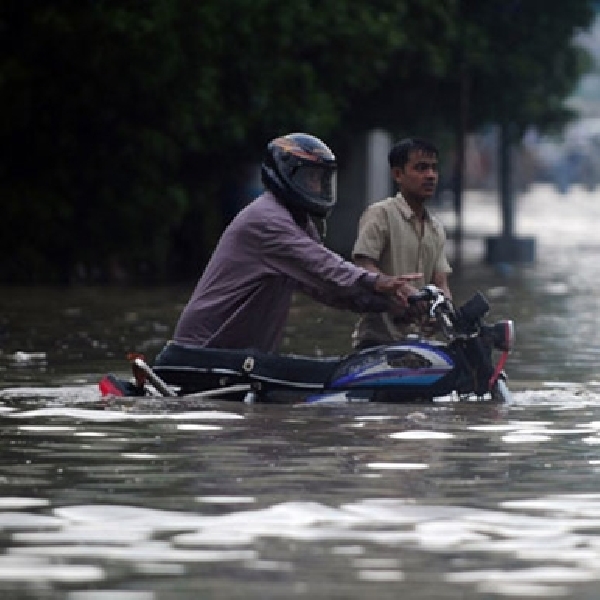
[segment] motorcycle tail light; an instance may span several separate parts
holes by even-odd
[[[489,327],[489,331],[491,336],[493,347],[499,350],[507,352],[511,351],[514,345],[515,333],[514,322],[511,320],[502,320]]]

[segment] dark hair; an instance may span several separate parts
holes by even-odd
[[[417,138],[405,138],[395,144],[390,151],[388,155],[388,160],[391,168],[396,167],[403,168],[408,162],[410,158],[410,154],[415,151],[420,151],[427,155],[432,155],[438,158],[439,156],[439,152],[436,146],[432,143],[426,140]]]

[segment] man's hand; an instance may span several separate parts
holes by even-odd
[[[423,278],[423,273],[414,273],[397,276],[388,276],[380,272],[375,282],[374,288],[377,292],[392,296],[396,300],[404,307],[408,306],[407,298],[412,295],[418,292],[418,289],[413,286],[410,282]]]

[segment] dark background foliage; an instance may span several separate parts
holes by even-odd
[[[0,194],[3,210],[0,228],[0,282],[70,282],[76,280],[112,280],[126,273],[132,280],[155,281],[197,277],[228,217],[228,199],[239,191],[238,183],[248,162],[260,160],[265,143],[276,135],[301,129],[326,139],[342,160],[353,137],[373,127],[452,139],[460,122],[471,131],[487,123],[510,122],[518,131],[531,124],[549,128],[568,118],[563,102],[589,64],[584,54],[570,43],[575,32],[591,23],[595,9],[591,1],[549,2],[545,0],[389,0],[320,2],[313,0],[293,3],[257,0],[5,0],[0,6],[0,135],[4,152],[0,164]]]

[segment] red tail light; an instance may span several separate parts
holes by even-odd
[[[126,395],[118,381],[113,375],[106,375],[99,383],[99,388],[102,396],[124,396]]]

